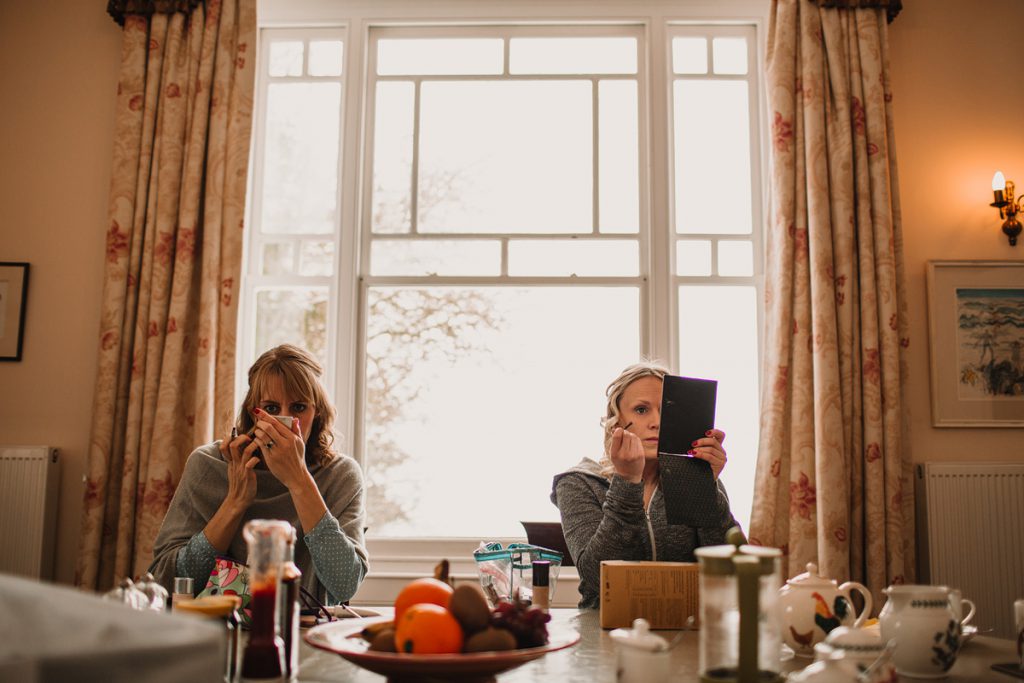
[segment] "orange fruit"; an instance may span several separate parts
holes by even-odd
[[[406,609],[412,605],[420,603],[428,603],[447,608],[453,589],[448,584],[432,578],[420,578],[412,581],[401,590],[394,603],[394,618],[396,625],[401,619]]]
[[[396,620],[395,644],[398,652],[414,654],[448,654],[461,652],[464,637],[461,627],[453,615],[446,608],[430,603],[419,603],[410,606],[405,610],[400,620]]]

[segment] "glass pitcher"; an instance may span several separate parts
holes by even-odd
[[[741,531],[735,527],[727,533],[728,545],[698,548],[695,553],[699,561],[701,601],[700,606],[699,665],[702,683],[780,683],[784,680],[780,673],[781,638],[775,604],[781,584],[780,550],[747,545]]]

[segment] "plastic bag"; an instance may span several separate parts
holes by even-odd
[[[557,578],[563,555],[557,551],[529,544],[513,543],[506,548],[497,542],[481,543],[481,547],[474,552],[479,580],[486,597],[493,607],[500,601],[510,601],[517,590],[521,600],[532,602],[532,563],[536,560],[545,560],[550,562],[550,579],[549,596],[553,598],[557,584]]]

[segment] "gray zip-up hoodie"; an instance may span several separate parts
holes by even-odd
[[[631,483],[614,474],[610,480],[601,475],[599,463],[585,457],[578,465],[553,477],[551,500],[560,510],[564,537],[580,576],[581,608],[597,608],[600,603],[600,563],[604,560],[645,560],[695,562],[694,548],[725,543],[726,530],[737,524],[730,511],[728,498],[722,482],[718,482],[718,505],[721,523],[713,527],[699,528],[667,524],[663,494],[659,488],[655,492],[646,511],[643,506],[644,483]]]

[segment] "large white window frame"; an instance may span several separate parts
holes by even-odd
[[[430,25],[591,25],[605,23],[630,27],[641,34],[646,78],[638,81],[642,115],[640,119],[640,212],[641,294],[641,348],[644,354],[678,365],[677,286],[688,278],[675,275],[675,240],[680,237],[674,233],[671,105],[672,99],[671,40],[692,25],[714,25],[727,35],[733,26],[752,26],[755,38],[750,57],[753,88],[750,94],[754,241],[754,276],[745,279],[763,293],[761,231],[766,204],[763,170],[767,166],[766,120],[760,76],[769,6],[768,0],[520,0],[437,0],[259,0],[258,15],[261,29],[295,29],[300,36],[307,27],[316,27],[344,41],[344,59],[338,193],[339,208],[335,250],[334,277],[330,279],[328,323],[335,332],[327,349],[334,364],[327,382],[338,407],[337,429],[347,437],[342,447],[359,460],[359,420],[364,362],[360,349],[366,321],[359,318],[369,283],[343,274],[361,273],[370,240],[360,240],[360,230],[369,230],[370,192],[369,162],[364,145],[372,125],[372,93],[367,89],[368,43],[371,30],[382,28],[402,33],[402,27]],[[364,603],[387,603],[408,578],[425,575],[442,556],[451,559],[456,578],[476,580],[471,553],[480,539],[369,539],[372,572],[356,599]],[[243,275],[244,306],[240,313],[240,340],[253,339],[254,313],[252,289],[267,281],[248,271]],[[565,570],[555,604],[574,605],[578,597],[571,584],[576,572]],[[265,89],[257,97],[255,131],[261,131]],[[238,376],[242,388],[248,361],[240,344]],[[252,180],[262,177],[261,160],[253,157]],[[247,253],[258,246],[258,236],[247,245]],[[729,277],[722,284],[737,284],[742,278]],[[669,254],[669,258],[653,258],[651,254]],[[287,279],[277,279],[270,284],[287,284]]]

